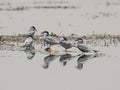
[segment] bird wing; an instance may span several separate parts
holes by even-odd
[[[47,43],[52,44],[58,44],[58,42],[53,38],[49,36],[50,37],[46,37],[45,40]]]
[[[60,43],[59,41],[60,45],[66,49],[68,49],[74,46],[68,41],[60,41]]]
[[[72,47],[72,44],[70,42],[66,41],[62,41],[62,42],[65,46]]]
[[[84,52],[89,52],[90,50],[87,46],[79,44],[77,47],[78,47],[78,49]]]

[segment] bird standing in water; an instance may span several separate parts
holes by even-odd
[[[50,36],[48,31],[44,31],[41,33],[45,36],[43,38],[46,43],[50,45],[49,46],[50,48],[52,44],[53,45],[59,44],[57,40],[56,40],[52,37]]]
[[[82,53],[86,53],[91,52],[97,53],[98,51],[91,49],[86,46],[85,45],[82,38],[77,38],[79,39],[75,40],[74,46],[78,48]]]
[[[27,33],[25,35],[28,37],[33,37],[35,33],[37,30],[35,27],[36,26],[31,26]]]
[[[60,40],[60,42],[59,42],[61,46],[65,48],[65,50],[66,52],[68,48],[69,49],[73,47],[73,44],[66,40],[68,39],[66,37],[62,37]]]

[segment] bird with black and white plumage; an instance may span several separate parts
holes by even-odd
[[[60,40],[59,44],[64,48],[65,48],[65,50],[66,52],[68,48],[69,49],[73,47],[73,44],[68,41],[66,37],[62,37]]]
[[[43,31],[42,34],[44,35],[43,39],[48,45],[49,43],[49,48],[51,45],[55,45],[60,43],[52,37],[50,36],[48,31]]]
[[[28,37],[33,37],[35,33],[37,30],[35,27],[36,26],[31,26],[27,33],[24,35]]]
[[[93,49],[87,47],[84,43],[84,42],[82,38],[77,38],[79,39],[75,40],[74,47],[76,47],[83,53],[93,52],[95,53],[99,52],[97,50],[93,50]]]

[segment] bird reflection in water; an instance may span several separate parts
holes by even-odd
[[[73,56],[70,54],[63,54],[62,56],[61,54],[59,61],[64,64],[63,65],[64,67],[67,63],[67,62],[76,57],[78,57],[78,55]]]
[[[27,58],[27,59],[31,60],[35,55],[35,49],[34,48],[32,49],[26,49],[25,51]]]
[[[63,65],[64,67],[67,63],[72,57],[72,55],[70,54],[64,54],[62,56],[61,54],[59,61],[64,64]]]
[[[53,55],[51,54],[45,57],[44,58],[44,63],[43,68],[45,69],[49,68],[49,64],[53,61],[59,56],[57,55]]]
[[[83,65],[87,60],[97,57],[96,55],[92,56],[94,55],[87,55],[83,54],[85,55],[80,55],[78,59],[77,60],[77,64],[76,68],[78,69],[82,69],[83,67]]]
[[[102,55],[98,53],[94,54],[93,53],[79,54],[79,53],[75,55],[73,55],[69,53],[70,54],[66,53],[61,55],[57,55],[53,54],[50,53],[48,56],[44,57],[44,63],[43,68],[45,69],[49,68],[50,63],[56,59],[57,57],[61,57],[59,58],[59,62],[61,62],[63,66],[66,66],[69,61],[74,60],[76,60],[73,58],[79,58],[77,60],[77,64],[76,68],[78,69],[82,69],[83,68],[83,64],[88,60],[93,58],[101,56]],[[51,53],[51,48],[47,48],[46,51],[50,51]]]

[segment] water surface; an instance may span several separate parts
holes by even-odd
[[[3,90],[30,90],[34,90],[32,89],[38,90],[42,89],[49,90],[74,90],[72,89],[78,90],[82,89],[83,90],[109,90],[114,90],[112,89],[118,90],[120,89],[119,85],[120,81],[119,79],[120,71],[119,72],[120,68],[119,54],[112,53],[112,50],[117,51],[119,47],[112,47],[106,48],[102,47],[107,55],[99,57],[89,58],[88,56],[88,60],[79,62],[79,64],[82,63],[84,67],[79,67],[79,69],[77,68],[78,64],[78,60],[79,56],[73,55],[67,53],[59,56],[60,55],[51,55],[47,53],[36,52],[33,56],[33,58],[28,58],[28,56],[32,55],[31,52],[19,51],[4,50],[0,50],[0,89]],[[68,58],[64,60],[63,61],[64,57]],[[48,67],[44,66],[48,65]]]

